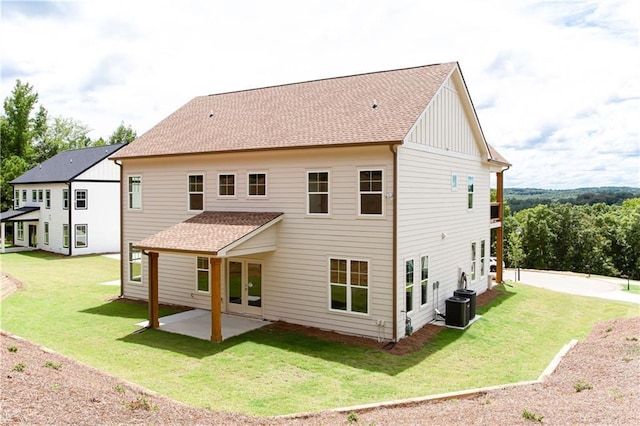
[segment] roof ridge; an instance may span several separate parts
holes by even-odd
[[[331,77],[327,77],[301,81],[289,83],[277,84],[247,89],[227,91],[229,92],[212,93],[207,95],[201,95],[195,97],[197,98],[202,98],[225,95],[249,92],[275,88],[292,86],[305,84],[324,81],[342,79],[362,76],[395,72],[423,68],[453,64],[458,64],[457,60],[450,62],[446,62],[399,68],[368,72],[363,72],[354,74]]]

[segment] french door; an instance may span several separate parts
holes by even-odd
[[[238,313],[251,315],[262,316],[262,262],[242,259],[229,259],[227,265],[227,307],[228,311]]]

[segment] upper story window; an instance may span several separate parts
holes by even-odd
[[[407,313],[413,311],[414,291],[414,260],[413,259],[405,261],[405,309]]]
[[[189,202],[188,210],[204,210],[204,177],[201,173],[196,175],[188,175],[188,204]]]
[[[222,197],[231,197],[235,196],[235,174],[219,174],[218,179],[218,195]]]
[[[359,209],[360,215],[369,216],[378,216],[383,215],[383,170],[359,170]]]
[[[128,176],[128,209],[141,209],[141,202],[142,198],[141,189],[141,184],[142,178],[138,175],[134,176]]]
[[[329,172],[324,171],[322,172],[308,172],[307,176],[308,188],[308,214],[329,214]]]
[[[453,191],[457,191],[458,187],[458,176],[456,173],[452,173],[451,176],[451,190]]]
[[[22,202],[25,203],[27,202],[27,192],[26,190],[22,190]]]
[[[45,207],[46,209],[50,209],[51,205],[51,192],[50,190],[46,190],[45,193]]]
[[[248,196],[263,197],[267,196],[267,184],[266,180],[267,178],[266,173],[248,173]]]
[[[39,189],[41,190],[38,190],[38,202],[42,202],[43,200],[43,190]]]
[[[32,202],[37,202],[37,190],[33,189],[32,192]]]
[[[63,189],[62,195],[62,199],[63,209],[65,209],[65,210],[69,208],[69,190],[67,189]]]
[[[330,310],[367,314],[368,312],[368,293],[369,271],[368,262],[359,260],[332,258],[330,261]]]
[[[474,203],[474,177],[472,176],[468,176],[467,188],[468,196],[468,209],[473,209]]]
[[[421,276],[420,274],[421,282],[421,304],[424,305],[427,303],[428,299],[429,270],[429,265],[428,267],[429,260],[429,256],[421,256]]]
[[[20,192],[19,190],[15,190],[14,193],[14,209],[18,209],[19,207],[20,200],[19,195],[20,197]]]
[[[88,191],[86,190],[82,190],[78,189],[80,190],[75,190],[75,209],[87,209],[88,207]]]

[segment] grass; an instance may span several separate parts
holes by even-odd
[[[281,330],[263,328],[216,344],[184,336],[152,330],[139,334],[131,334],[139,328],[133,324],[147,318],[146,305],[106,301],[120,292],[118,287],[98,285],[119,278],[119,262],[100,256],[68,258],[32,252],[1,255],[2,269],[25,282],[25,288],[2,302],[2,328],[97,368],[193,406],[265,416],[308,411],[439,393],[537,378],[561,347],[572,339],[585,337],[595,322],[620,317],[637,315],[637,305],[569,295],[516,284],[489,305],[478,309],[483,318],[465,331],[446,329],[421,350],[402,357],[367,348],[327,342]],[[171,313],[164,309],[160,315]]]
[[[622,284],[621,286],[623,291],[635,294],[640,294],[640,284],[632,284],[626,285],[628,284]]]

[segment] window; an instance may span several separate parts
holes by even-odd
[[[204,175],[189,175],[188,178],[188,210],[204,210]]]
[[[141,209],[141,176],[128,176],[128,205],[129,209]]]
[[[474,177],[472,176],[468,176],[468,209],[473,209],[474,201],[473,197],[474,195]]]
[[[330,261],[330,310],[368,314],[368,262],[364,261],[345,259],[338,259],[332,258]]]
[[[33,189],[32,192],[32,202],[37,202],[37,190]]]
[[[19,199],[20,193],[20,191],[19,190],[15,190],[14,195],[14,209],[18,209],[19,207],[20,197]]]
[[[218,194],[219,196],[230,197],[235,196],[235,174],[220,174],[218,177],[219,189]]]
[[[141,250],[135,249],[132,243],[129,243],[129,281],[134,282],[142,282],[142,254]]]
[[[43,202],[43,190],[39,189],[41,190],[38,190],[38,202]]]
[[[382,190],[383,182],[383,174],[382,170],[361,170],[359,173],[359,207],[360,215],[383,215],[383,194]]]
[[[210,276],[209,271],[209,258],[205,257],[197,257],[197,291],[200,292],[208,293],[209,291]]]
[[[49,245],[49,224],[50,223],[46,222],[44,224],[44,243],[45,245]]]
[[[457,191],[458,187],[458,177],[456,173],[452,173],[451,176],[451,190],[453,191]]]
[[[63,209],[65,209],[65,210],[69,208],[69,190],[67,189],[63,189],[63,194],[62,192],[63,200]]]
[[[22,190],[22,202],[25,203],[26,203],[27,199],[27,192],[26,190]]]
[[[486,250],[485,246],[486,244],[485,240],[481,240],[480,245],[480,277],[484,277],[486,273]]]
[[[75,247],[78,248],[84,248],[88,246],[87,241],[88,241],[87,232],[87,226],[86,224],[82,224],[80,225],[76,225],[75,228]]]
[[[69,246],[69,225],[67,224],[63,224],[63,246],[64,248],[68,248]]]
[[[87,209],[87,190],[76,190],[75,193],[75,209]]]
[[[421,288],[421,304],[424,305],[428,302],[428,298],[429,270],[428,266],[429,260],[429,256],[421,256],[421,272],[420,276]]]
[[[266,173],[250,173],[248,176],[248,196],[266,196],[267,192],[266,191]]]
[[[51,205],[51,192],[50,190],[46,190],[45,193],[45,207],[46,209],[50,209]]]
[[[24,223],[22,222],[17,222],[16,227],[16,238],[21,241],[24,240]]]
[[[329,214],[329,172],[308,172],[308,214]]]
[[[477,254],[476,247],[476,242],[472,242],[471,247],[471,281],[475,281],[476,277],[476,252]]]
[[[405,293],[406,297],[405,302],[405,310],[407,313],[413,310],[414,271],[414,260],[412,259],[405,262]]]

